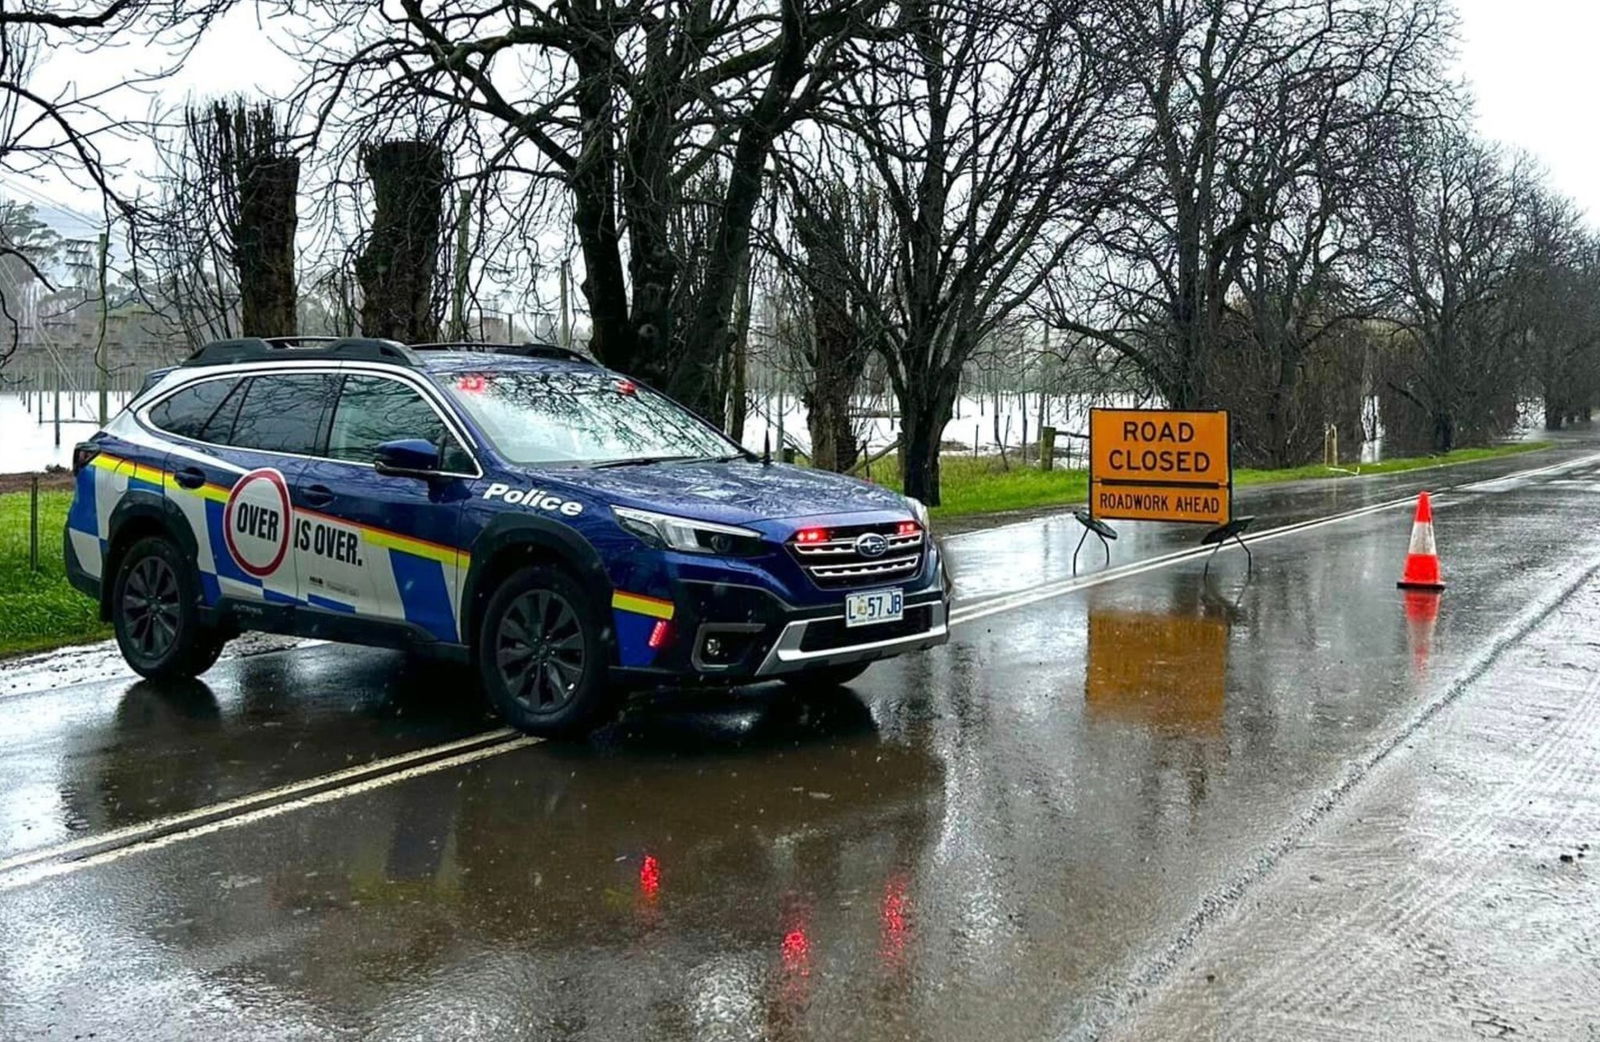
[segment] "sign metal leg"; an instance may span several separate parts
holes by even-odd
[[[1117,539],[1117,533],[1102,521],[1094,518],[1085,511],[1074,511],[1074,517],[1084,527],[1073,556],[1073,573],[1075,577],[1078,572],[1078,557],[1084,543],[1091,532],[1097,536],[1104,550],[1106,567],[1110,565],[1110,555],[1109,540]]]

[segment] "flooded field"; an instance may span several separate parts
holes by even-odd
[[[59,397],[59,425],[57,419],[57,396],[52,393],[0,392],[0,474],[36,471],[55,465],[69,466],[73,444],[94,432],[98,426],[98,397],[94,392],[76,393],[63,391]],[[129,397],[127,392],[109,392],[108,411],[111,416],[121,410]]]
[[[947,451],[975,451],[987,455],[1020,450],[1023,445],[1036,443],[1041,420],[1056,427],[1058,455],[1075,458],[1085,453],[1089,408],[1107,403],[1088,395],[1049,396],[1041,402],[1039,396],[1004,395],[997,401],[992,397],[962,397],[944,435]],[[96,393],[63,391],[59,397],[59,420],[57,424],[57,397],[53,392],[0,391],[0,474],[39,471],[53,465],[68,466],[73,445],[97,428],[97,398]],[[744,447],[759,453],[769,439],[775,455],[781,443],[805,452],[810,448],[805,408],[796,395],[753,397],[741,438]],[[857,425],[869,452],[884,448],[898,437],[900,424],[889,401],[861,399],[856,405],[861,418]],[[1382,459],[1382,441],[1369,441],[1362,446],[1360,462]],[[128,402],[128,391],[112,391],[108,396],[109,415],[115,415]],[[1515,437],[1537,433],[1539,416],[1531,414]],[[1359,437],[1354,431],[1340,437]],[[1132,400],[1115,404],[1134,405]]]

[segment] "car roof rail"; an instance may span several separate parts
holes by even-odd
[[[577,349],[541,342],[501,343],[465,341],[442,341],[409,345],[412,350],[425,352],[444,351],[478,352],[572,361],[596,366],[600,364],[594,357]]]
[[[307,336],[249,337],[211,342],[198,349],[182,364],[186,366],[200,366],[262,361],[310,360],[363,361],[376,361],[415,367],[418,363],[416,356],[405,346],[395,341],[375,338]]]

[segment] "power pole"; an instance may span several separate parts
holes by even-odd
[[[107,280],[109,229],[101,231],[99,238],[98,287],[100,302],[100,318],[95,358],[98,398],[98,424],[104,427],[108,421],[108,366],[105,356],[109,308]]]
[[[470,210],[473,191],[469,188],[459,192],[457,237],[451,313],[450,338],[454,340],[466,339],[465,299],[468,281],[468,271],[470,252]]]

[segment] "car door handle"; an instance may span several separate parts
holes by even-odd
[[[187,489],[197,489],[205,485],[205,473],[197,467],[185,467],[175,472],[173,476],[177,484]]]
[[[305,488],[300,497],[305,505],[312,507],[323,507],[331,503],[334,498],[334,492],[325,485],[315,484]]]

